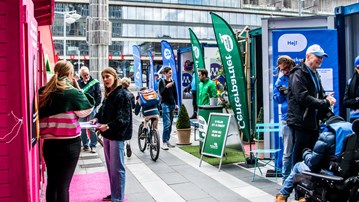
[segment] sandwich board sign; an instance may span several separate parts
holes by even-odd
[[[239,134],[238,126],[232,114],[214,113],[210,113],[208,124],[207,131],[202,148],[201,158],[199,167],[201,166],[203,155],[219,158],[221,158],[219,166],[219,172],[221,167],[224,151],[227,139],[231,134]],[[243,152],[243,146],[242,149]]]

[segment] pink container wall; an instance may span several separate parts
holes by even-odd
[[[33,0],[4,0],[0,2],[0,201],[5,202],[9,201],[13,202],[40,201],[40,184],[42,173],[40,170],[41,159],[39,153],[40,149],[40,141],[33,137],[35,133],[32,120],[33,110],[35,94],[39,86],[41,80],[42,64],[39,59],[40,48],[38,33],[38,24],[35,16]],[[53,0],[34,0],[35,5],[40,3],[43,7],[49,4],[53,13]],[[54,15],[50,11],[50,16]],[[48,22],[52,22],[51,18]]]

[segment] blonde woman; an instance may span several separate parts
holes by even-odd
[[[39,89],[39,104],[40,132],[41,136],[44,140],[43,153],[47,169],[47,178],[46,201],[69,202],[69,194],[68,192],[72,177],[76,167],[79,158],[81,147],[80,135],[81,131],[78,121],[79,117],[85,117],[92,113],[94,101],[91,96],[87,96],[80,90],[76,80],[73,78],[74,72],[73,65],[67,61],[58,61],[54,68],[55,74],[45,86]]]
[[[125,180],[126,174],[124,162],[124,141],[129,140],[132,136],[132,113],[130,100],[125,89],[120,86],[118,76],[116,72],[113,68],[109,67],[104,69],[101,73],[105,89],[105,98],[101,107],[92,122],[100,124],[98,128],[101,132],[101,134],[104,138],[104,153],[110,180],[111,194],[103,198],[104,201],[122,202],[124,201],[125,185]]]

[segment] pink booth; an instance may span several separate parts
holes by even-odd
[[[37,95],[37,89],[46,81],[45,58],[52,61],[54,55],[50,26],[53,22],[54,4],[54,0],[5,0],[0,2],[0,118],[0,201],[5,202],[9,201],[16,202],[20,202],[31,201],[36,202],[40,201],[40,195],[41,185],[43,181],[43,162],[40,154],[41,142],[38,138]]]

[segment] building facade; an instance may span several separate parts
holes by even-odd
[[[126,74],[126,72],[131,71],[132,51],[132,45],[140,45],[142,52],[142,58],[144,61],[148,60],[147,53],[148,48],[152,51],[154,58],[156,64],[161,64],[161,52],[160,41],[164,39],[170,42],[174,50],[183,47],[189,46],[189,33],[188,28],[192,28],[202,43],[215,43],[215,39],[212,26],[209,12],[215,12],[224,18],[231,26],[234,30],[239,31],[248,25],[251,30],[261,26],[261,18],[293,16],[324,15],[333,15],[334,6],[342,5],[346,5],[357,2],[357,0],[316,0],[312,1],[294,0],[182,0],[131,0],[125,1],[113,0],[109,2],[109,19],[112,23],[112,45],[109,46],[109,65],[117,69],[120,74]],[[89,0],[55,0],[55,10],[61,12],[74,10],[81,15],[80,19],[74,23],[66,25],[66,35],[67,57],[71,59],[76,67],[84,64],[88,66],[89,53],[88,44],[86,40],[86,18],[89,14]],[[63,27],[64,23],[63,15],[55,15],[53,30],[55,49],[60,58],[63,56],[64,31]]]

